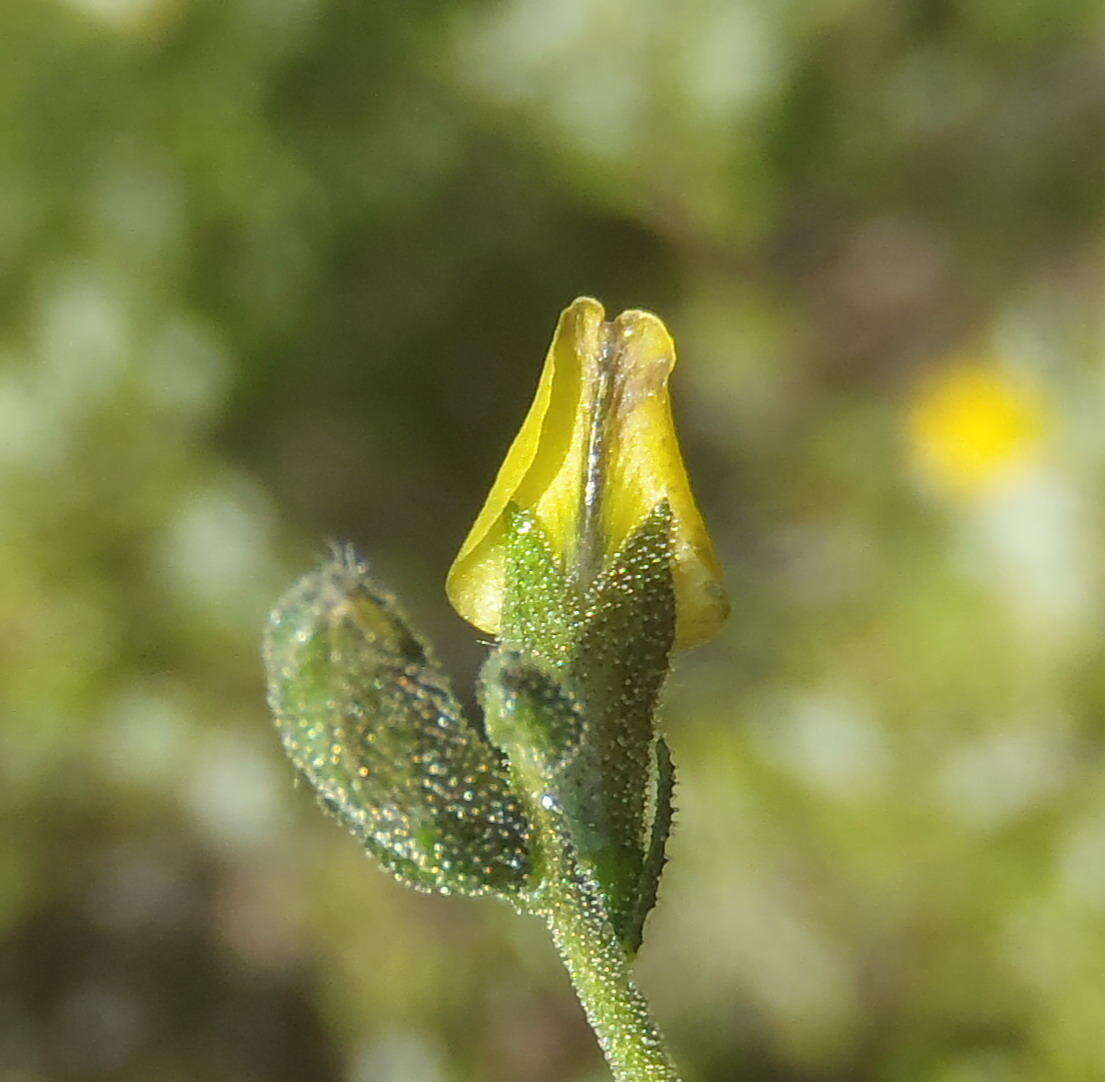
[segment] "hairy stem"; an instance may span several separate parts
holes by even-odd
[[[631,978],[627,957],[607,917],[595,885],[577,872],[567,874],[549,887],[547,906],[542,912],[589,1021],[617,1082],[680,1082],[678,1074],[645,999]]]
[[[524,751],[512,756],[512,774],[524,795],[531,824],[536,873],[540,885],[529,896],[530,909],[546,921],[587,1018],[617,1082],[680,1082],[680,1078],[645,998],[632,980],[627,956],[608,917],[599,887],[579,864],[556,801],[544,788],[542,775],[533,768]]]

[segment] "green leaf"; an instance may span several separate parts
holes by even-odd
[[[390,599],[370,582],[364,564],[345,552],[304,577],[280,602],[269,619],[264,648],[271,707],[286,753],[323,803],[395,877],[418,889],[444,892],[517,894],[525,887],[529,870],[527,821],[508,782],[502,757],[467,720],[425,644],[409,630]]]

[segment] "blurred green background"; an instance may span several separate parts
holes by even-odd
[[[664,711],[681,778],[673,856],[637,969],[691,1082],[1086,1082],[1105,1078],[1105,362],[1105,12],[1093,0],[650,0],[407,0],[5,0],[0,18],[0,776],[0,1082],[598,1082],[605,1070],[542,927],[495,903],[417,896],[390,882],[291,780],[264,706],[257,641],[268,606],[335,538],[357,542],[469,691],[484,646],[444,602],[442,579],[528,403],[558,311],[579,293],[662,314],[681,348],[674,389],[686,456],[728,573],[735,614],[721,640],[679,659]]]

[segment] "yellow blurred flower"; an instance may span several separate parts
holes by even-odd
[[[1043,434],[1046,419],[1043,404],[1036,391],[993,367],[972,362],[946,368],[919,389],[909,410],[908,435],[914,459],[923,476],[940,488],[964,494],[978,494],[1009,478],[1017,469],[1032,458]]]
[[[564,570],[581,588],[588,586],[629,533],[665,499],[673,517],[673,576],[676,599],[676,648],[687,647],[713,637],[729,613],[720,570],[683,464],[671,415],[668,380],[675,362],[674,343],[660,319],[645,311],[628,311],[607,323],[602,305],[590,298],[578,298],[560,317],[532,406],[505,459],[486,502],[449,572],[446,592],[460,615],[488,633],[499,634],[504,587],[506,517],[511,503],[532,512],[547,533]]]

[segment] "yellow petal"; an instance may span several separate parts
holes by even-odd
[[[460,615],[491,635],[499,632],[504,587],[506,510],[510,502],[532,511],[546,531],[566,572],[587,581],[594,576],[635,526],[663,500],[668,500],[673,516],[673,574],[677,609],[676,648],[691,646],[713,636],[729,614],[719,567],[682,462],[671,414],[668,379],[675,362],[674,344],[662,322],[652,313],[629,310],[607,324],[601,304],[590,298],[579,298],[561,314],[533,404],[504,461],[489,496],[449,572],[446,592]]]

